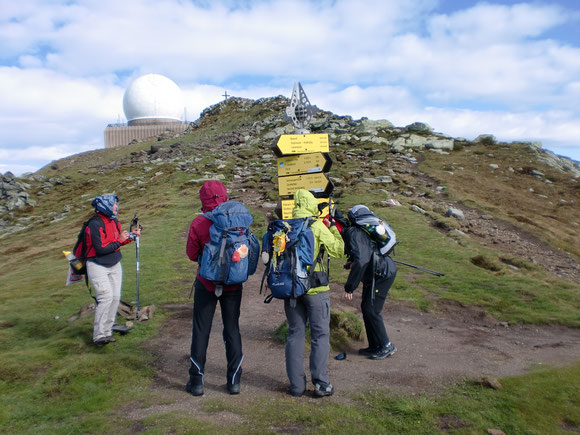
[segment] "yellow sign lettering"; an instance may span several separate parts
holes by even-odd
[[[329,155],[325,153],[313,153],[309,154],[301,154],[277,158],[278,172],[278,176],[282,176],[321,172],[328,172],[328,171],[332,165],[332,161]]]
[[[275,151],[278,156],[297,154],[314,153],[316,152],[329,153],[329,139],[328,134],[305,134],[303,135],[281,135],[276,147]]]
[[[322,172],[309,174],[288,176],[278,178],[279,194],[281,196],[293,195],[298,189],[305,189],[315,193],[331,192],[333,187],[333,186]]]

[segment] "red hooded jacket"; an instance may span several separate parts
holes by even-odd
[[[186,248],[186,252],[191,261],[198,261],[203,251],[205,244],[210,241],[209,229],[214,224],[202,214],[193,220],[190,226]],[[202,211],[205,213],[211,211],[220,204],[227,201],[227,191],[225,186],[220,181],[212,180],[204,183],[200,191],[200,198],[202,205]],[[204,286],[208,291],[214,292],[216,284],[200,276],[198,267],[197,278]],[[240,286],[237,284],[222,287],[224,291],[233,291]]]

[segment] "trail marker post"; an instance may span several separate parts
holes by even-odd
[[[314,111],[300,83],[296,83],[294,87],[290,105],[286,110],[286,114],[290,117],[295,128],[295,134],[289,135],[281,135],[273,149],[277,157],[278,189],[281,206],[281,219],[288,219],[292,218],[293,196],[298,189],[305,189],[311,191],[320,202],[328,202],[334,186],[326,175],[333,163],[329,153],[330,144],[328,134],[311,134],[307,127],[312,117]]]

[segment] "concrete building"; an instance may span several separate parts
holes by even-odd
[[[126,90],[123,100],[123,108],[128,125],[113,124],[106,127],[105,132],[105,148],[124,146],[135,140],[140,140],[161,135],[166,132],[182,132],[187,128],[188,124],[182,121],[184,113],[183,97],[180,89],[173,81],[166,77],[156,74],[147,74],[134,80]]]

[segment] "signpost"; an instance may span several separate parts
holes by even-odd
[[[304,135],[282,135],[278,141],[274,151],[279,157],[284,155],[320,152],[329,152],[329,141],[328,134],[310,134]]]
[[[320,203],[328,201],[334,187],[325,174],[330,170],[333,162],[329,155],[329,139],[328,134],[312,134],[306,129],[314,111],[299,82],[294,88],[290,106],[286,110],[287,115],[291,118],[297,134],[289,135],[281,135],[277,143],[273,148],[277,156],[278,178],[278,186],[281,203],[282,219],[291,219],[294,205],[293,196],[298,189],[304,189],[313,193]]]
[[[296,175],[293,176],[279,177],[279,196],[291,196],[299,189],[303,189],[311,191],[314,194],[325,194],[329,195],[333,189],[333,185],[324,174],[319,172],[319,173]]]
[[[291,175],[320,172],[328,172],[333,163],[328,153],[313,153],[311,154],[305,154],[293,155],[285,157],[281,157],[277,159],[279,177]]]

